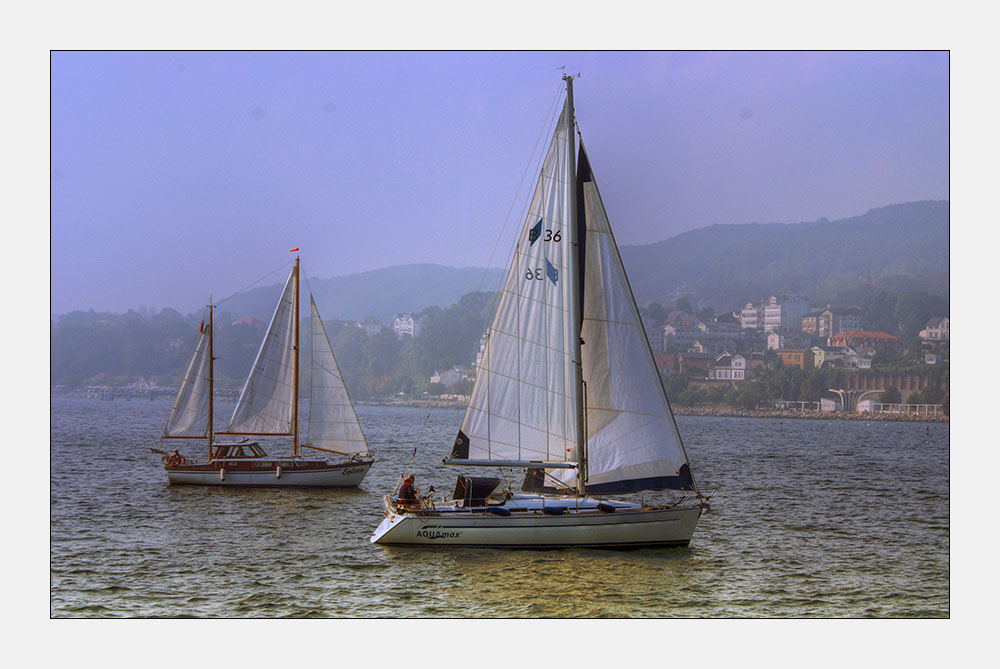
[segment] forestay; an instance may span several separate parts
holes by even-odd
[[[163,438],[207,437],[210,394],[210,370],[209,341],[211,334],[203,325],[201,335],[170,413],[163,434]]]
[[[311,345],[310,404],[307,441],[303,445],[312,448],[346,454],[367,453],[368,448],[337,364],[323,323],[314,300],[310,295],[311,317]]]
[[[291,434],[295,376],[294,340],[295,300],[295,284],[297,280],[297,268],[293,268],[289,276],[254,363],[250,374],[242,390],[227,431],[233,434]]]
[[[452,454],[452,458],[490,460],[577,461],[576,409],[578,400],[574,391],[572,351],[573,333],[570,316],[569,243],[572,150],[571,112],[566,104],[555,129],[509,268],[493,323],[487,333],[487,340],[471,398]]]

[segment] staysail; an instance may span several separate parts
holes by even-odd
[[[451,458],[481,460],[578,462],[580,455],[577,451],[576,416],[579,399],[574,391],[573,330],[569,309],[571,296],[569,275],[571,246],[568,240],[571,212],[573,142],[571,114],[568,103],[564,107],[548,149],[502,291],[465,416]]]
[[[692,481],[686,455],[652,356],[641,320],[586,153],[581,142],[578,164],[578,216],[585,231],[582,292],[583,318],[581,337],[585,343],[581,348],[586,394],[587,456],[587,490],[595,494],[622,493],[643,489],[691,489]]]
[[[310,403],[307,440],[303,445],[311,448],[345,454],[366,454],[369,450],[334,356],[327,334],[314,300],[310,295],[311,317],[311,347]]]
[[[265,435],[290,435],[292,431],[295,377],[294,330],[296,313],[295,302],[297,267],[293,267],[289,276],[250,373],[245,383],[226,433],[234,434]]]
[[[212,333],[202,325],[201,335],[170,413],[163,434],[164,438],[208,437],[208,422],[210,395],[210,366],[209,339]]]

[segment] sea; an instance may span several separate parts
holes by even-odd
[[[715,492],[688,548],[621,550],[568,549],[542,550],[435,547],[389,547],[370,544],[369,537],[383,516],[383,499],[406,473],[415,473],[418,488],[451,492],[459,470],[441,465],[462,420],[462,410],[359,405],[358,418],[377,460],[359,489],[234,489],[169,485],[159,457],[150,448],[167,448],[159,440],[172,400],[51,398],[50,483],[50,617],[55,618],[473,618],[946,618],[950,616],[949,424],[680,416],[677,420],[698,488]],[[203,457],[204,443],[184,441],[181,453]],[[279,442],[266,447],[277,454],[287,446]],[[644,493],[644,501],[657,501],[657,493]]]

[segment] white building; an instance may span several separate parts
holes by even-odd
[[[811,345],[811,339],[808,333],[797,330],[779,328],[767,333],[766,344],[768,350],[779,350],[788,348],[793,349],[809,348]]]
[[[676,350],[683,351],[687,350],[695,341],[704,336],[703,331],[694,323],[688,324],[678,323],[674,325],[667,324],[663,328],[664,347],[671,347]]]
[[[708,379],[713,380],[724,380],[741,381],[745,379],[746,365],[746,359],[740,354],[734,355],[724,352],[717,356],[709,366],[708,371]]]
[[[800,297],[794,297],[780,300],[775,296],[771,296],[763,309],[763,330],[770,331],[781,329],[791,329],[800,330],[802,317],[806,315],[810,310],[808,302]]]
[[[721,320],[717,318],[700,324],[699,327],[703,332],[706,338],[730,341],[735,341],[740,338],[741,330],[741,324],[735,321],[729,320]]]
[[[749,303],[740,311],[740,321],[742,329],[760,329],[763,327],[764,311],[764,304],[758,304]]]
[[[393,323],[393,329],[398,337],[409,336],[414,337],[419,335],[420,329],[420,322],[413,319],[411,314],[402,314],[397,316]]]
[[[439,383],[446,388],[450,388],[466,377],[465,371],[460,367],[454,367],[443,372],[435,372],[429,379],[430,383]]]
[[[926,342],[942,342],[949,341],[950,337],[950,319],[947,317],[933,317],[928,322],[925,328],[919,332],[919,337]]]

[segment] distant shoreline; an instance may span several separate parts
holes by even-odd
[[[898,422],[930,422],[947,423],[951,421],[948,415],[929,415],[886,413],[856,413],[780,410],[775,409],[761,410],[753,410],[725,407],[694,407],[672,406],[673,413],[678,416],[697,416],[720,417],[798,419],[881,421]],[[394,399],[392,400],[360,400],[354,403],[358,405],[439,409],[465,409],[468,403],[455,400],[441,399]],[[51,397],[84,397],[84,395],[63,394],[53,393]]]
[[[680,416],[700,416],[723,417],[758,418],[844,420],[914,422],[950,422],[947,415],[927,415],[884,413],[857,413],[780,410],[755,410],[721,407],[692,407],[672,406],[674,414]],[[466,408],[466,403],[453,400],[433,400],[404,399],[400,400],[360,400],[355,403],[360,405],[391,406],[422,408],[443,408],[462,409]]]
[[[754,410],[718,407],[679,407],[675,406],[671,408],[676,416],[701,416],[759,418],[802,419],[873,421],[906,422],[950,422],[948,415],[937,415],[859,412],[835,412],[801,411],[771,409],[763,410]]]

